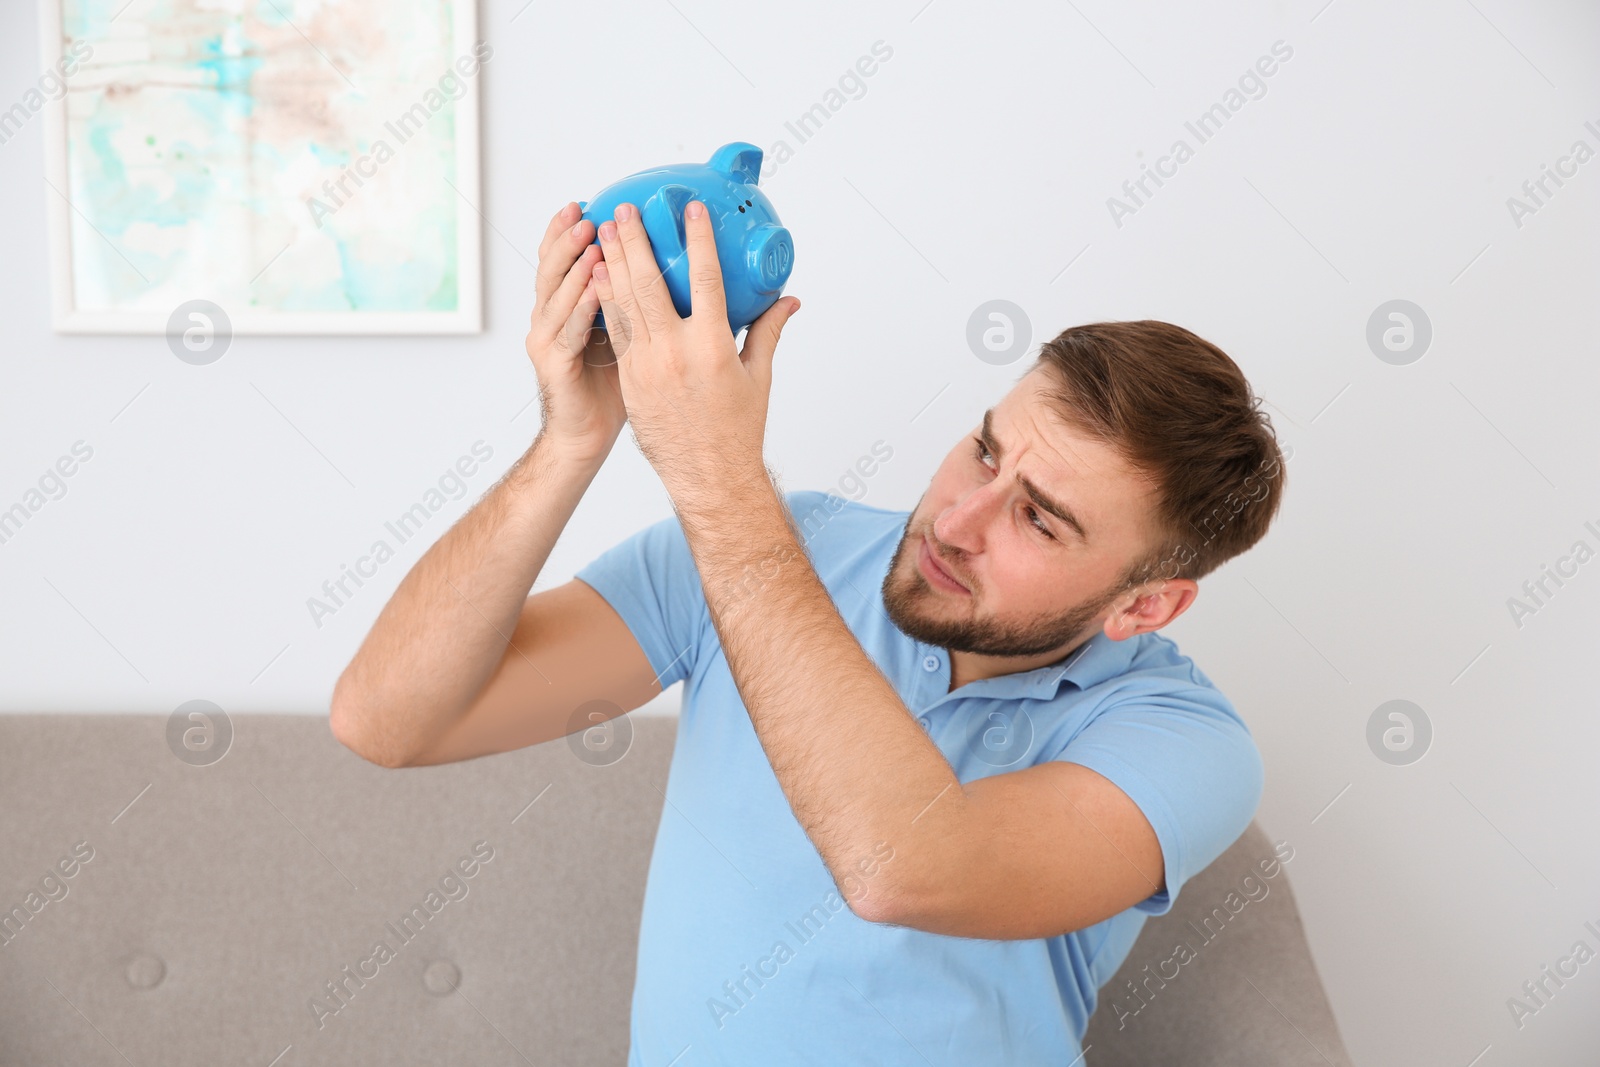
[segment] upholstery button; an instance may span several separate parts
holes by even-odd
[[[458,967],[448,960],[434,960],[427,965],[423,973],[423,984],[430,993],[442,996],[451,993],[460,983],[461,975]]]
[[[940,659],[936,656],[930,654],[924,657],[922,664],[924,670],[931,673],[940,669],[941,663]]]
[[[164,963],[160,959],[147,954],[134,957],[127,965],[125,975],[131,987],[138,989],[151,989],[163,980],[165,973]]]

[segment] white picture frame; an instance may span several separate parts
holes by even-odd
[[[476,0],[440,0],[450,4],[453,40],[449,44],[449,57],[480,56],[474,75],[460,78],[466,89],[448,104],[455,109],[453,129],[455,224],[455,307],[448,310],[299,310],[237,306],[221,301],[234,335],[472,334],[483,332],[482,252],[479,135],[481,65],[493,54],[478,38]],[[160,334],[170,332],[174,311],[183,301],[170,298],[163,307],[92,306],[80,298],[73,259],[76,221],[79,242],[92,221],[68,199],[71,187],[68,103],[74,78],[65,78],[69,89],[44,105],[46,204],[51,260],[53,330],[67,334]],[[40,0],[41,70],[58,70],[70,43],[62,24],[64,5],[80,0]],[[373,20],[382,19],[387,5],[381,0],[345,0],[349,4],[370,6]],[[133,10],[119,19],[133,18],[146,0],[129,0]],[[207,291],[192,291],[187,299],[212,300]],[[292,10],[292,0],[278,0],[277,8]]]

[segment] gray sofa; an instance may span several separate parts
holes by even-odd
[[[224,756],[221,732],[183,737],[184,723],[149,715],[0,715],[0,907],[10,916],[0,928],[0,1065],[138,1065],[588,1064],[625,1065],[635,940],[649,853],[661,808],[676,718],[633,715],[617,723],[633,735],[625,756],[604,766],[578,758],[575,737],[458,765],[391,771],[367,764],[334,741],[322,717],[235,714]],[[1306,945],[1284,867],[1267,879],[1256,866],[1274,850],[1254,825],[1231,850],[1183,889],[1173,913],[1149,921],[1090,1024],[1084,1061],[1091,1066],[1349,1064]],[[1179,940],[1192,946],[1193,959],[1171,961]],[[1147,992],[1137,1014],[1129,980]]]

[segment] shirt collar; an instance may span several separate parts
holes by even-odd
[[[1112,640],[1101,629],[1061,661],[1025,672],[991,679],[1011,689],[1014,695],[1045,699],[1056,698],[1063,683],[1071,682],[1080,692],[1126,672],[1144,635],[1136,635],[1120,641]]]

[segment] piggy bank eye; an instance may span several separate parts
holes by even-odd
[[[745,207],[741,205],[737,208],[740,213],[745,213]]]
[[[753,206],[752,201],[751,201],[747,199],[744,203],[748,206]]]

